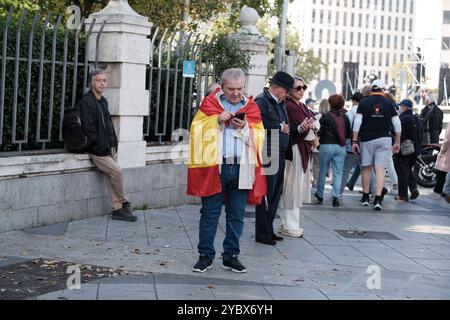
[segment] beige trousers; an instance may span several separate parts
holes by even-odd
[[[125,197],[123,185],[123,178],[122,171],[116,161],[117,159],[117,151],[113,147],[111,156],[97,156],[89,153],[90,158],[97,167],[106,177],[108,193],[111,201],[113,210],[117,210],[122,208],[122,203],[128,200]]]

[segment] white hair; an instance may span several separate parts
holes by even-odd
[[[226,84],[227,81],[232,81],[241,80],[241,79],[245,81],[245,74],[243,70],[239,68],[229,68],[231,69],[227,69],[222,73],[221,78],[221,83],[222,85]]]

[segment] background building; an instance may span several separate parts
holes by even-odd
[[[364,84],[364,78],[373,73],[389,85],[393,83],[391,71],[394,65],[410,59],[414,33],[414,17],[416,5],[415,0],[296,0],[289,6],[289,20],[299,33],[300,43],[304,49],[313,49],[315,54],[328,64],[328,68],[322,71],[319,80],[331,80],[336,86],[338,92],[342,92],[343,67],[345,62],[358,62],[357,88]]]

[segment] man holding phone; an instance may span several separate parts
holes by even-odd
[[[267,134],[265,145],[267,149],[267,158],[264,165],[266,169],[267,189],[267,193],[265,201],[255,207],[255,241],[264,244],[273,245],[284,239],[274,233],[273,224],[277,211],[283,188],[284,180],[285,161],[286,157],[292,159],[291,141],[290,134],[291,130],[297,130],[297,126],[291,128],[285,103],[286,97],[289,91],[293,88],[294,80],[292,76],[285,72],[279,70],[269,81],[269,88],[264,88],[263,92],[254,99],[261,112],[261,115]],[[269,170],[276,171],[269,174]]]
[[[233,68],[224,71],[221,78],[221,88],[210,94],[204,99],[191,124],[188,175],[188,194],[201,197],[202,205],[200,212],[198,252],[200,257],[192,270],[196,272],[204,272],[212,267],[216,252],[214,246],[217,227],[222,210],[222,205],[225,204],[226,220],[226,234],[223,243],[222,266],[226,269],[239,273],[244,273],[248,271],[239,260],[240,248],[239,241],[243,231],[245,209],[247,204],[253,205],[261,202],[262,196],[266,193],[265,180],[262,174],[262,166],[261,155],[264,138],[264,130],[259,110],[255,102],[244,96],[245,74],[241,69]]]

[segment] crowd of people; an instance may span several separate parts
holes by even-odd
[[[438,125],[439,113],[433,94],[425,96],[426,106],[419,115],[413,113],[413,101],[406,99],[397,104],[394,97],[380,80],[376,80],[351,96],[351,105],[345,109],[346,102],[343,96],[335,94],[319,102],[319,112],[314,111],[315,101],[309,98],[302,103],[307,86],[303,79],[281,71],[269,79],[269,85],[254,99],[244,96],[245,74],[241,69],[229,69],[222,73],[220,86],[214,86],[204,99],[191,124],[187,194],[200,197],[202,202],[198,245],[199,259],[193,268],[193,272],[204,272],[212,267],[215,256],[214,240],[223,203],[226,211],[226,229],[223,243],[222,266],[235,272],[243,273],[248,271],[238,258],[240,251],[239,240],[243,231],[246,204],[255,205],[255,242],[273,246],[285,236],[302,237],[303,230],[300,218],[300,209],[304,203],[310,203],[313,186],[317,205],[325,201],[325,180],[332,176],[331,204],[339,208],[345,186],[352,191],[360,174],[362,174],[362,197],[359,203],[363,206],[369,206],[372,201],[374,210],[382,210],[382,202],[388,190],[384,183],[387,170],[394,190],[398,191],[396,202],[407,202],[420,196],[411,171],[424,143],[438,143],[442,122]],[[450,129],[446,136],[436,162],[438,181],[434,190],[434,194],[446,196],[450,203]],[[277,213],[281,219],[280,230],[274,230],[274,220]]]

